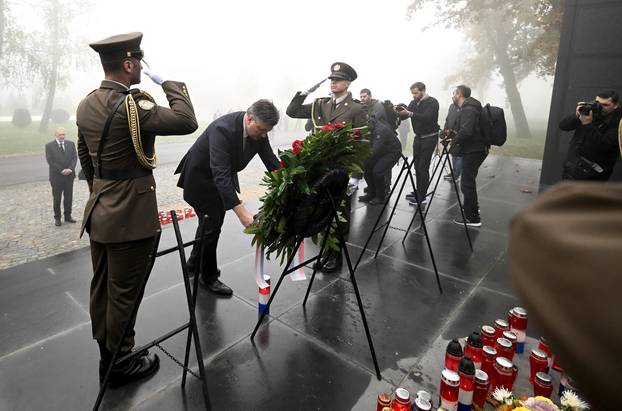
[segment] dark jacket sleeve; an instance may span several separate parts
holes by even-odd
[[[241,203],[235,190],[232,179],[231,156],[230,150],[229,137],[225,130],[219,126],[210,132],[209,139],[210,165],[213,180],[222,199],[225,210],[230,209]]]
[[[138,105],[140,118],[141,131],[157,135],[182,135],[189,134],[195,131],[198,127],[197,121],[195,117],[194,110],[185,84],[173,81],[165,81],[162,86],[168,100],[170,108],[156,105],[148,110],[141,108],[140,104]],[[153,100],[143,94],[136,97],[136,100],[145,99]]]
[[[572,114],[562,119],[559,124],[559,128],[564,131],[571,131],[577,129],[581,124],[580,120],[577,118],[575,114]]]
[[[300,118],[302,119],[311,117],[311,104],[303,104],[307,96],[300,93],[302,92],[297,92],[286,109],[286,113],[289,117],[294,118]]]
[[[46,160],[48,164],[54,173],[56,173],[60,175],[61,171],[65,168],[58,160],[58,156],[55,156],[52,150],[56,148],[51,143],[47,143],[45,147]]]
[[[591,145],[603,147],[603,148],[608,147],[614,148],[618,146],[618,126],[612,126],[600,128],[592,123],[585,125],[580,125],[579,128],[582,129],[583,133],[585,139],[590,141]]]
[[[453,141],[457,144],[464,144],[472,140],[474,137],[478,120],[479,120],[479,113],[475,107],[469,105],[463,108],[460,114],[459,128],[460,129],[456,130],[457,134]]]
[[[277,169],[281,166],[278,158],[274,153],[269,142],[268,137],[261,140],[262,144],[258,152],[259,155],[264,165],[268,171],[272,171]]]
[[[76,150],[75,143],[71,142],[67,142],[70,151],[69,155],[70,155],[68,166],[68,168],[72,170],[72,173],[75,177],[75,170],[77,162],[77,154]]]
[[[354,116],[353,123],[353,127],[363,127],[368,125],[368,113],[367,106],[363,105],[360,105],[360,107],[357,111]]]
[[[84,173],[85,179],[89,187],[89,191],[92,192],[92,186],[94,174],[94,170],[91,157],[83,135],[80,131],[80,128],[78,124],[78,139],[77,146],[78,155],[80,162],[82,170]]]

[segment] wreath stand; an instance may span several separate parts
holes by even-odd
[[[430,184],[435,178],[436,180],[432,192],[426,195],[430,197],[426,210],[421,219],[424,230],[425,232],[425,226],[424,222],[435,195],[437,189],[445,166],[448,165],[452,181],[452,185],[457,198],[458,205],[461,212],[465,234],[472,253],[473,251],[473,247],[465,217],[464,210],[455,176],[454,169],[450,157],[448,146],[448,142],[441,140],[443,149],[434,168],[430,180]],[[414,222],[416,215],[416,213],[411,220],[402,240],[402,243],[404,243]]]
[[[296,238],[294,248],[288,257],[287,263],[268,301],[266,306],[258,320],[250,338],[252,342],[268,311],[275,297],[284,278],[307,264],[320,259],[325,251],[326,242],[333,223],[337,226],[336,233],[346,262],[362,319],[368,344],[371,354],[377,379],[381,380],[381,376],[371,336],[355,276],[356,267],[352,264],[338,216],[338,206],[345,197],[349,175],[343,170],[332,170],[327,173],[315,183],[313,189],[317,194],[308,197],[302,201],[298,208],[300,214],[306,217],[296,222]],[[305,238],[313,236],[321,232],[325,232],[319,253],[315,256],[293,267],[289,268]],[[313,264],[313,271],[303,302],[303,307],[305,307],[317,270],[317,264]]]
[[[402,155],[403,163],[397,178],[392,186],[391,190],[366,241],[355,265],[355,269],[357,268],[371,241],[371,240],[378,230],[384,228],[381,239],[374,255],[374,259],[378,258],[379,251],[383,243],[395,213],[397,205],[401,198],[405,185],[409,179],[415,193],[416,192],[414,178],[411,170],[415,161],[409,162],[407,157]],[[425,217],[427,213],[423,215],[421,201],[416,195],[417,208],[406,231],[407,235],[418,213],[421,217],[421,226],[423,229],[427,245],[430,255],[436,277],[439,293],[443,293],[439,274],[427,229],[425,223]],[[381,219],[390,202],[393,195],[403,176],[404,177],[400,186],[398,194],[391,209],[390,216],[384,223],[380,224]],[[404,243],[405,235],[401,243]]]
[[[103,381],[101,383],[97,399],[93,409],[95,411],[99,409],[108,385],[113,366],[121,362],[141,355],[149,349],[155,346],[183,369],[181,388],[185,390],[187,372],[201,381],[204,404],[207,411],[211,410],[210,402],[203,359],[195,313],[199,276],[203,269],[202,264],[203,259],[199,258],[200,264],[199,273],[195,273],[191,289],[184,248],[197,243],[199,247],[201,257],[203,252],[202,244],[204,237],[204,233],[208,216],[204,216],[199,223],[199,231],[201,235],[193,241],[183,243],[175,210],[170,210],[176,239],[177,246],[158,252],[158,248],[162,230],[157,231],[154,241],[152,251],[149,256],[149,262],[136,299],[132,306],[132,314],[130,318],[135,318],[148,280],[156,258],[178,251],[179,253],[189,315],[189,321],[149,343],[135,349],[125,356],[118,358],[122,342],[129,331],[130,325],[129,318],[125,324],[124,331],[119,343],[114,351]],[[185,352],[185,358],[183,364],[162,347],[160,343],[184,331],[188,330]],[[198,376],[188,368],[189,357],[192,340],[194,340],[199,372]]]

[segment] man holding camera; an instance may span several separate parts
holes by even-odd
[[[438,142],[438,132],[440,128],[438,122],[439,104],[437,100],[426,93],[426,87],[424,83],[420,82],[416,82],[410,88],[413,99],[407,107],[400,105],[396,106],[400,119],[410,118],[413,130],[415,134],[413,142],[413,158],[416,177],[416,193],[411,193],[406,196],[410,205],[417,205],[416,196],[422,204],[427,203],[427,192],[430,178],[429,171],[431,159]]]
[[[614,91],[605,91],[598,94],[593,102],[578,102],[575,113],[561,120],[558,127],[565,132],[574,130],[574,134],[570,141],[567,155],[563,167],[563,173],[562,178],[566,180],[594,180],[607,181],[611,175],[618,155],[618,126],[622,117],[622,109],[619,104],[619,95]]]

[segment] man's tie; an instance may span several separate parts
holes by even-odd
[[[64,142],[61,142],[60,144],[62,152],[65,153],[65,151]]]

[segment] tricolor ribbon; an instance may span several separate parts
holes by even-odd
[[[293,258],[292,262],[288,268],[288,270],[293,266],[301,264],[304,260],[304,239],[299,247],[298,252],[297,258]],[[290,275],[292,281],[302,281],[306,280],[306,276],[304,270],[304,266],[301,266],[295,271]]]
[[[258,244],[256,248],[255,263],[255,279],[257,284],[259,288],[266,288],[270,285],[265,281],[264,276],[264,264],[265,256],[264,247]]]

